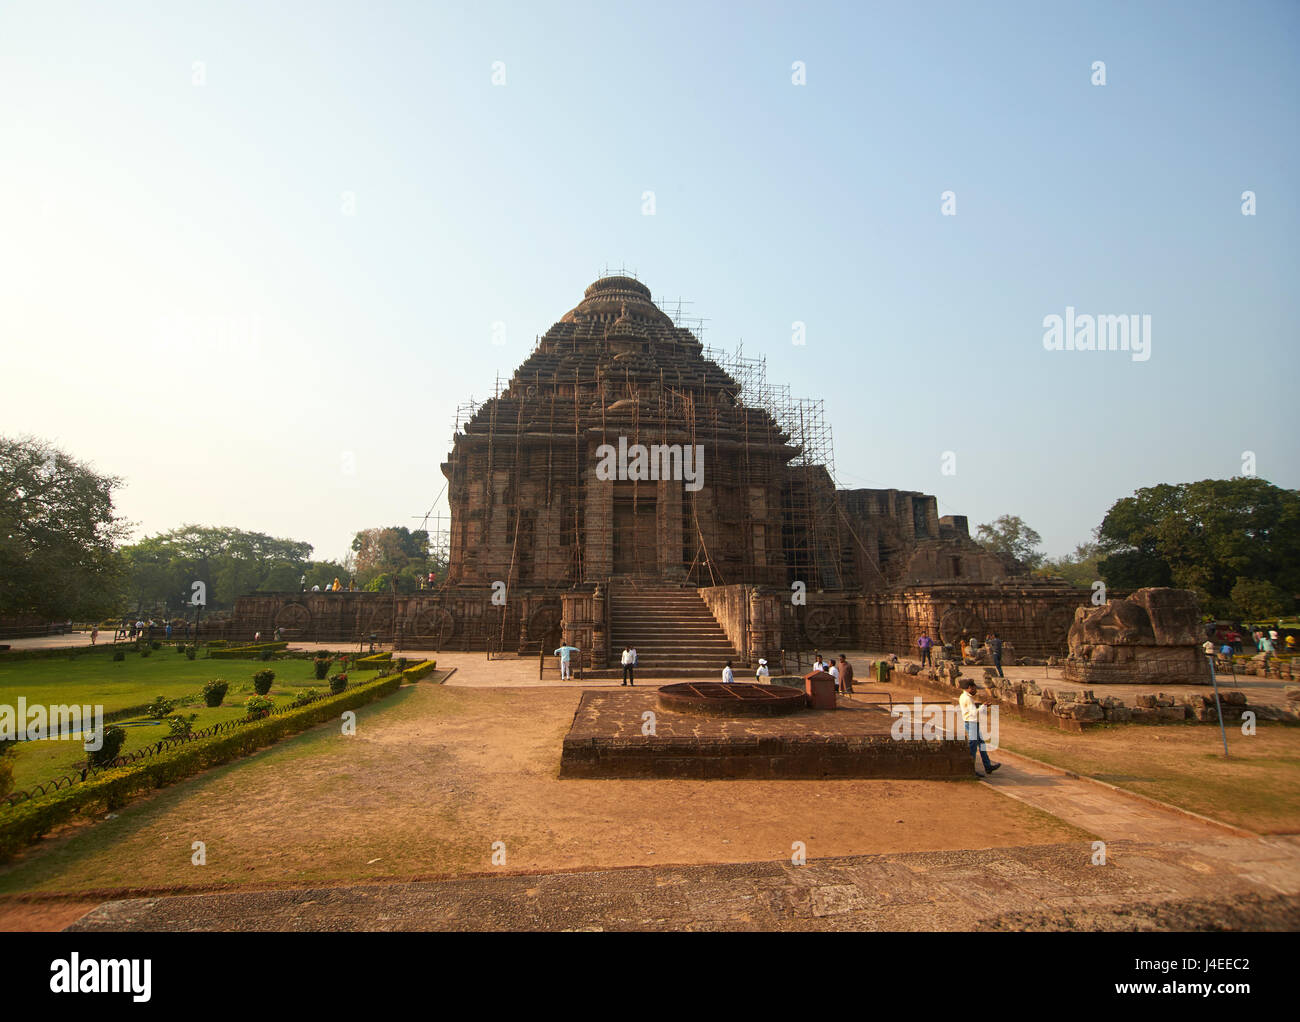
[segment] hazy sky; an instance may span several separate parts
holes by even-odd
[[[312,541],[318,557],[341,556],[357,528],[393,524],[416,526],[439,492],[457,403],[487,395],[606,267],[625,267],[708,322],[704,342],[767,357],[769,380],[827,400],[840,484],[922,490],[974,524],[1014,512],[1040,531],[1053,555],[1087,538],[1111,504],[1140,486],[1240,474],[1247,450],[1265,479],[1300,486],[1295,298],[1300,272],[1297,145],[1300,7],[1293,3],[758,4],[668,3],[44,3],[0,3],[0,433],[34,433],[126,481],[118,506],[148,534],[189,522],[229,525]],[[1045,351],[1044,317],[1077,314],[1151,316],[1150,359],[1119,351]],[[793,322],[806,323],[806,345],[792,344]],[[1244,191],[1255,192],[1256,215],[1242,215]],[[506,324],[506,344],[492,344],[492,323]]]

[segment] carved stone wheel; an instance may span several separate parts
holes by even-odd
[[[541,607],[533,612],[529,618],[527,625],[527,637],[530,642],[542,642],[545,646],[553,638],[559,636],[561,620],[560,610],[553,607]]]
[[[444,608],[437,606],[423,609],[415,617],[409,638],[440,647],[455,635],[457,624],[454,616]]]
[[[804,633],[809,643],[816,647],[829,646],[839,641],[843,632],[842,624],[837,613],[829,608],[813,608],[808,612],[804,622]]]
[[[945,611],[940,619],[940,639],[946,645],[958,645],[963,637],[978,636],[982,642],[987,632],[984,620],[977,612],[968,607],[954,606]]]
[[[310,627],[311,617],[310,613],[306,607],[300,604],[290,604],[281,608],[275,617],[275,625],[283,630],[288,637],[296,637],[306,633]]]

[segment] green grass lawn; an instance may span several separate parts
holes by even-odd
[[[165,647],[144,658],[130,652],[123,662],[114,662],[107,654],[0,664],[0,704],[16,707],[20,695],[31,705],[69,704],[102,706],[105,713],[149,703],[160,693],[170,699],[194,697],[174,709],[178,713],[197,713],[196,729],[244,716],[243,702],[253,693],[252,679],[255,672],[267,667],[277,674],[269,694],[279,707],[307,688],[328,691],[328,681],[316,680],[311,660],[190,660],[173,648]],[[16,744],[13,759],[15,789],[23,789],[69,772],[86,757],[80,741],[51,740]],[[122,752],[132,752],[168,736],[169,731],[165,723],[132,724],[131,720],[116,721],[128,732]],[[230,685],[222,706],[208,709],[197,694],[205,682],[223,677]],[[373,679],[375,672],[349,672],[351,682]]]

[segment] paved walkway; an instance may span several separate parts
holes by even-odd
[[[1094,865],[1092,847],[1078,844],[826,859],[799,866],[786,862],[644,867],[597,872],[463,877],[450,881],[136,899],[104,903],[68,928],[73,931],[231,931],[476,930],[954,930],[991,929],[1295,929],[1300,927],[1300,840],[1293,838],[1260,841],[1228,838],[1201,843],[1153,844],[1120,841],[1108,847],[1106,865]]]

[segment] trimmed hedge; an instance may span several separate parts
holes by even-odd
[[[0,652],[0,663],[66,657],[70,658],[89,653],[114,650],[114,644],[110,641],[92,645],[16,650],[12,650]],[[117,648],[123,648],[136,645],[129,642],[118,643]]]
[[[263,643],[240,646],[233,646],[222,649],[210,650],[208,656],[212,659],[251,659],[267,651],[278,651],[286,649],[288,645],[287,641]]]
[[[378,669],[389,664],[392,660],[392,652],[384,652],[361,658],[356,661],[356,668],[360,670],[372,668]]]
[[[425,660],[395,675],[389,675],[389,677],[397,677],[409,682],[414,682],[431,673],[436,670],[436,660]]]
[[[257,749],[331,719],[342,712],[392,694],[401,684],[401,675],[394,675],[247,725],[222,734],[189,742],[169,754],[108,770],[90,780],[0,810],[0,862],[11,857],[23,847],[80,812],[97,809],[112,810],[122,806],[139,793],[164,786],[252,753]]]

